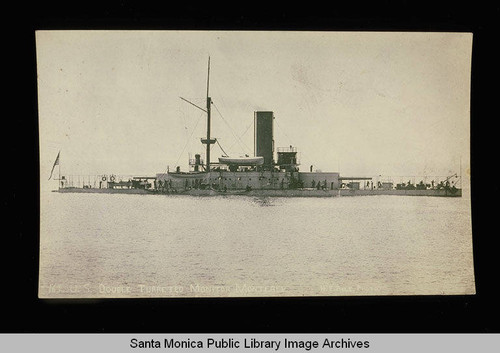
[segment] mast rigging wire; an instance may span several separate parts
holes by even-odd
[[[247,127],[244,132],[240,135],[239,139],[241,140],[241,136],[242,137],[246,134],[249,129],[253,124],[253,120]],[[234,145],[239,142],[238,141],[237,139],[230,147],[229,149],[231,150]],[[250,150],[249,148],[249,152],[251,152]]]
[[[225,119],[219,110],[216,104],[212,101],[212,103],[216,109],[220,116],[224,122],[226,124],[238,143],[241,143],[240,146],[243,149],[247,151],[247,152],[251,150],[235,133],[234,131],[229,124]]]
[[[217,144],[218,144],[222,151],[225,155],[227,158],[228,155],[224,150],[220,144],[217,138],[216,140]]]
[[[181,157],[190,141],[190,140],[200,121],[201,116],[203,116],[203,114],[200,114],[196,123],[193,129],[192,130],[190,135],[186,142],[186,143],[183,148],[176,161],[175,165],[177,165]],[[168,169],[168,165],[166,170],[165,168],[165,173]]]

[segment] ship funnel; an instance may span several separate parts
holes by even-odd
[[[274,163],[273,157],[274,153],[273,126],[274,114],[272,111],[254,111],[254,155],[257,157],[263,157],[264,161],[263,165],[266,167],[271,167]]]

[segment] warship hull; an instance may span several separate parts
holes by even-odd
[[[89,193],[112,194],[165,195],[213,196],[229,196],[233,195],[259,197],[341,197],[364,196],[390,195],[397,196],[416,196],[439,197],[462,197],[462,190],[458,189],[453,193],[447,190],[356,190],[347,189],[331,190],[317,190],[303,189],[291,190],[287,189],[283,190],[229,190],[223,191],[208,189],[203,190],[199,189],[193,189],[165,192],[153,189],[109,189],[87,188],[61,188],[53,192],[68,193]]]

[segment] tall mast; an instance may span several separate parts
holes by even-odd
[[[209,86],[210,70],[210,56],[208,59],[208,67],[207,84],[207,92],[206,97],[207,95],[207,101],[209,97]]]
[[[206,106],[207,120],[207,135],[206,139],[201,139],[202,144],[206,144],[206,171],[209,172],[210,170],[210,148],[212,143],[213,145],[216,141],[216,139],[211,139],[210,132],[211,134],[211,99],[209,95],[209,89],[210,67],[210,56],[208,59],[208,64],[207,87]]]
[[[210,171],[210,154],[211,142],[210,138],[211,126],[211,99],[209,95],[209,89],[210,67],[210,56],[208,59],[208,65],[207,86],[207,95],[206,99],[207,109],[207,134],[206,155],[206,172]]]
[[[207,137],[201,139],[201,143],[206,145],[206,172],[210,171],[210,150],[211,144],[216,143],[217,139],[211,139],[210,133],[211,129],[211,104],[212,102],[209,96],[209,89],[210,67],[210,56],[208,59],[208,68],[207,85],[206,106],[206,110],[184,98],[180,97],[183,100],[201,110],[207,113]]]

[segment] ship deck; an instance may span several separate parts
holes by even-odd
[[[399,190],[393,189],[385,190],[381,189],[367,190],[343,189],[332,190],[290,189],[272,189],[252,190],[248,191],[242,190],[234,190],[220,191],[209,189],[202,190],[198,189],[178,190],[180,191],[170,193],[162,192],[152,189],[114,189],[82,188],[62,188],[54,192],[67,193],[90,193],[113,194],[146,194],[169,195],[209,196],[235,195],[248,196],[273,197],[333,197],[391,195],[398,196],[418,196],[441,197],[462,197],[462,189],[457,189],[455,193],[442,189],[412,190]]]

